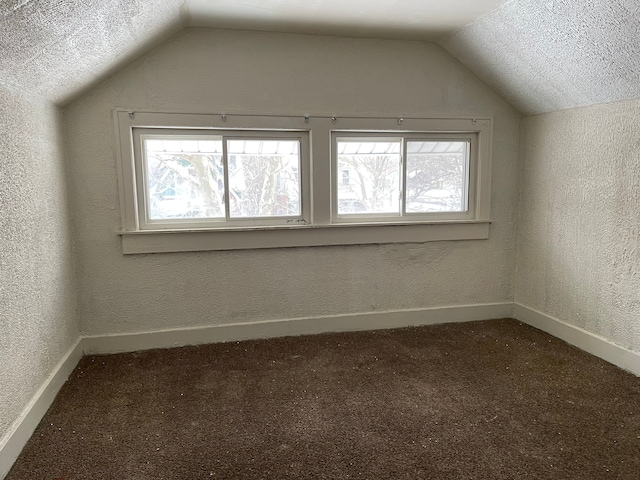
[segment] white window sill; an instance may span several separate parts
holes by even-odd
[[[195,230],[164,230],[121,232],[123,254],[135,254],[252,249],[370,244],[417,243],[440,241],[488,239],[489,233],[490,221],[469,221],[465,222],[418,223],[370,224],[350,224],[311,226],[296,226]]]

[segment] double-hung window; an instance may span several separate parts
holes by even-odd
[[[455,119],[222,115],[204,114],[179,114],[115,111],[116,119],[123,253],[141,253],[305,246],[417,242],[489,238],[491,140],[491,118],[461,118]]]

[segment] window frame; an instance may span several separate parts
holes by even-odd
[[[133,127],[132,134],[134,162],[133,168],[136,181],[137,224],[138,230],[183,230],[209,228],[209,229],[272,226],[305,223],[310,216],[310,152],[308,131],[292,130],[245,130],[212,128],[208,129],[170,128],[147,128]],[[155,220],[149,218],[149,204],[146,169],[147,165],[147,156],[142,147],[145,137],[187,138],[192,137],[221,137],[223,145],[222,162],[223,166],[225,190],[224,195],[224,218],[176,219]],[[231,217],[229,209],[229,177],[227,147],[227,141],[240,140],[299,140],[299,153],[300,197],[301,207],[299,216]]]
[[[170,113],[114,109],[117,167],[122,224],[118,231],[125,254],[335,245],[398,243],[419,243],[432,241],[485,239],[489,237],[491,189],[492,118],[488,117],[454,117],[420,118],[378,116],[278,115],[189,113]],[[220,226],[215,228],[141,228],[133,134],[133,129],[174,129],[178,131],[201,131],[216,134],[211,130],[238,131],[291,132],[301,132],[308,136],[308,163],[302,160],[301,146],[301,182],[308,182],[302,193],[303,218],[292,222],[270,225],[251,223]],[[425,131],[434,136],[467,135],[476,137],[476,157],[470,164],[475,164],[475,177],[470,179],[470,205],[468,218],[447,218],[441,217],[419,218],[395,217],[373,222],[366,218],[352,219],[348,222],[338,221],[334,212],[337,170],[334,165],[332,134],[339,131],[383,133],[393,137]]]
[[[332,223],[336,224],[349,223],[369,223],[374,224],[404,222],[411,223],[415,222],[452,221],[469,221],[474,219],[476,210],[476,197],[478,165],[477,159],[478,153],[478,134],[474,132],[458,133],[408,132],[362,131],[344,130],[335,130],[331,132],[332,204]],[[338,196],[339,174],[344,168],[338,166],[338,159],[337,146],[340,139],[393,141],[398,140],[401,146],[399,175],[400,187],[399,214],[388,213],[384,214],[368,213],[356,214],[340,214],[338,210],[339,202]],[[407,190],[406,186],[407,164],[407,143],[412,141],[463,141],[469,143],[469,150],[464,174],[466,210],[458,212],[406,212]],[[395,136],[389,136],[393,132]]]

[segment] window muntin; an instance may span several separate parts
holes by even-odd
[[[140,229],[186,229],[232,227],[287,224],[292,221],[303,222],[309,207],[303,199],[309,170],[308,132],[241,130],[218,131],[213,129],[183,130],[169,128],[133,129],[134,157],[141,160],[136,162],[138,221]]]
[[[472,179],[477,173],[474,157],[477,153],[477,134],[453,133],[440,134],[425,132],[405,132],[399,137],[389,137],[389,132],[340,131],[332,133],[332,174],[333,222],[338,223],[386,223],[395,221],[466,220],[473,218],[475,183]],[[349,181],[346,185],[344,171],[349,171]]]

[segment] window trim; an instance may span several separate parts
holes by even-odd
[[[271,226],[305,223],[310,216],[310,147],[308,131],[296,130],[244,130],[212,129],[202,130],[179,128],[150,128],[132,127],[132,136],[134,157],[134,174],[136,178],[137,216],[138,230],[184,230],[208,228],[214,229]],[[226,152],[226,141],[240,139],[263,140],[298,140],[300,148],[299,156],[300,162],[300,194],[301,208],[300,215],[291,216],[255,217],[230,217],[228,209],[228,198],[229,192],[225,190],[225,218],[193,219],[173,219],[157,220],[146,218],[149,212],[147,180],[145,173],[147,164],[147,158],[142,146],[144,138],[152,136],[181,138],[194,135],[221,137],[223,144],[223,158],[225,185],[229,186]],[[135,161],[136,156],[140,159],[139,163]]]
[[[332,245],[399,243],[419,243],[431,241],[488,239],[490,222],[492,123],[491,117],[451,117],[439,118],[319,116],[288,116],[229,114],[145,112],[116,109],[114,115],[116,138],[117,166],[122,224],[118,234],[122,236],[123,253],[148,253]],[[234,130],[295,131],[308,132],[310,155],[307,175],[302,180],[308,179],[307,200],[309,211],[303,222],[293,222],[287,225],[218,227],[214,229],[140,229],[134,152],[132,134],[134,128],[167,128],[193,130],[211,129]],[[388,132],[391,136],[409,132],[428,132],[435,135],[458,134],[472,134],[477,136],[477,170],[474,182],[474,208],[468,219],[453,220],[445,218],[410,221],[403,217],[382,223],[351,222],[347,223],[332,221],[332,181],[335,169],[331,167],[332,131]]]
[[[396,132],[394,137],[389,136],[391,132],[381,131],[364,131],[340,130],[336,129],[331,132],[332,206],[332,224],[357,223],[384,224],[389,223],[424,223],[442,221],[470,221],[475,218],[476,206],[475,192],[477,187],[476,179],[478,167],[478,134],[474,132],[461,132],[457,133],[447,132]],[[376,139],[382,141],[400,141],[401,145],[400,158],[400,193],[402,197],[399,201],[399,214],[373,214],[369,213],[359,214],[339,214],[338,209],[338,194],[339,174],[341,170],[338,166],[337,144],[339,139]],[[465,141],[469,143],[469,151],[468,162],[464,173],[467,186],[465,191],[467,210],[459,212],[406,212],[406,171],[407,161],[406,154],[408,141]]]

